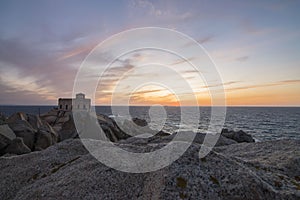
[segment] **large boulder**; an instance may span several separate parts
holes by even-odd
[[[14,154],[18,154],[16,155],[24,154],[32,152],[31,151],[24,143],[22,138],[18,137],[14,138],[5,150],[5,153]]]
[[[61,127],[61,130],[58,131],[59,139],[59,141],[64,141],[64,140],[78,137],[78,132],[74,123],[74,121],[72,117],[71,116],[70,114],[68,121],[64,122]]]
[[[0,114],[0,125],[6,124],[6,120],[7,120],[5,115],[1,113]]]
[[[161,136],[159,137],[156,136],[149,140],[150,143],[168,143],[173,140],[174,142],[174,137],[175,137],[177,133],[174,133],[170,135],[166,135],[162,137]],[[224,137],[221,135],[216,135],[216,137],[218,137],[214,146],[222,146],[236,144],[237,142],[231,139]],[[196,133],[196,134],[192,142],[198,144],[203,144],[206,134],[202,133]],[[178,141],[184,141],[188,142],[185,137],[181,137],[181,138],[175,140]],[[190,132],[186,131],[188,132],[182,132],[182,134],[189,134]]]
[[[239,143],[246,142],[246,143],[250,143],[255,142],[255,141],[251,135],[246,133],[245,132],[241,130],[236,132],[234,131],[228,131],[227,129],[223,129],[221,135],[232,140],[234,140]]]
[[[5,150],[9,145],[11,142],[11,140],[3,135],[1,133],[0,135],[0,156],[4,155],[5,154]]]
[[[109,138],[110,141],[115,142],[119,141],[120,140],[126,139],[130,137],[131,136],[126,133],[126,130],[122,130],[118,125],[115,120],[105,115],[103,115],[99,114],[98,116],[97,114],[97,120],[99,124],[104,132],[107,138]]]
[[[11,140],[15,138],[16,136],[12,129],[6,124],[2,125],[0,125],[0,135],[2,135],[10,139]]]
[[[0,158],[0,199],[200,199],[270,199],[274,200],[285,199],[299,199],[299,177],[293,177],[299,174],[300,167],[298,162],[293,162],[299,158],[300,150],[300,145],[299,141],[288,140],[284,141],[242,144],[236,144],[217,148],[209,153],[205,158],[199,159],[199,151],[200,145],[194,143],[179,159],[168,166],[155,172],[141,173],[126,173],[108,167],[98,161],[85,150],[79,139],[64,141],[39,152],[7,158]],[[150,150],[154,151],[164,146],[158,143],[149,145],[137,146],[129,144],[116,144],[121,148],[132,152]],[[88,144],[105,148],[108,143],[92,140],[83,140]],[[246,158],[249,151],[250,159]],[[291,174],[287,172],[291,169]]]
[[[145,119],[135,118],[137,117],[133,118],[132,117],[132,121],[137,125],[141,127],[147,126],[148,124],[146,120]]]
[[[41,115],[40,118],[45,121],[54,128],[54,130],[58,132],[59,131],[61,130],[62,126],[65,122],[69,121],[72,114],[72,112],[70,111],[63,111],[55,109],[51,109],[50,111]]]
[[[11,130],[7,124],[3,124],[5,125],[0,125],[0,155],[1,157],[4,153],[5,155],[5,150],[14,138],[16,138],[16,136],[12,130]]]
[[[27,121],[23,120],[18,120],[14,121],[10,121],[8,125],[14,132],[17,137],[19,137],[23,138],[24,143],[32,150],[34,150],[35,136],[37,130],[33,129],[32,127]]]
[[[40,127],[39,128],[36,134],[35,150],[41,150],[46,148],[58,142],[58,135],[56,132],[49,124],[46,123]]]
[[[7,120],[8,123],[12,123],[18,120],[23,120],[27,121],[27,115],[25,113],[21,112],[17,112],[17,113],[12,114]]]
[[[58,135],[56,131],[45,121],[40,118],[39,116],[35,115],[26,114],[21,112],[14,114],[8,118],[7,123],[8,121],[8,126],[12,129],[16,136],[22,138],[26,146],[33,151],[35,150],[39,150],[44,149],[57,142],[58,142]]]

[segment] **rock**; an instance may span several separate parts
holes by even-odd
[[[157,137],[150,141],[152,143],[168,143],[173,140],[176,134],[175,132],[174,134],[161,137]],[[215,146],[223,146],[227,145],[236,144],[237,142],[231,139],[229,139],[220,135],[219,138],[216,143]],[[206,135],[207,134],[201,133],[197,133],[193,141],[193,143],[199,144],[203,144],[204,139]],[[186,141],[185,138],[183,138],[179,141]],[[187,134],[190,132],[186,132]],[[183,133],[184,135],[184,132]]]
[[[27,115],[25,113],[21,112],[17,112],[17,113],[12,114],[7,120],[8,123],[12,123],[18,120],[22,120],[27,121]]]
[[[31,151],[24,143],[22,138],[18,137],[16,137],[16,138],[12,140],[12,141],[5,150],[6,153],[15,154],[19,155],[22,154],[30,153]]]
[[[4,155],[5,154],[5,150],[7,146],[12,142],[10,141],[17,137],[16,136],[12,130],[11,130],[7,124],[3,124],[5,125],[0,125],[0,156]]]
[[[293,162],[299,158],[300,150],[299,141],[288,140],[284,141],[236,144],[217,148],[200,160],[198,156],[200,145],[194,143],[180,158],[169,166],[155,172],[141,173],[126,173],[109,168],[98,161],[86,151],[78,139],[64,141],[39,152],[7,158],[0,157],[0,199],[131,199],[260,199],[299,199],[299,180],[292,175],[298,175],[300,169],[299,162]],[[117,144],[123,149],[127,149],[131,151],[143,151],[147,148],[154,150],[161,147],[161,145],[151,146],[146,145],[140,146],[133,146],[129,144]],[[91,144],[100,142],[99,146],[106,146],[105,142],[90,140],[84,141]],[[292,169],[290,175],[285,169]],[[264,166],[265,168],[256,168],[256,166]],[[249,151],[250,159],[246,158]],[[265,162],[264,157],[268,158]],[[258,159],[255,158],[258,153]]]
[[[15,138],[16,136],[14,132],[10,128],[7,124],[3,124],[5,125],[0,125],[0,134],[10,139],[11,140]]]
[[[143,127],[148,125],[147,121],[143,119],[136,118],[132,118],[132,121],[137,125]]]
[[[227,128],[223,128],[221,132],[221,134],[228,133],[229,133],[229,130]]]
[[[142,145],[154,143],[166,143],[170,142],[173,138],[170,134],[163,131],[159,131],[158,133],[154,135],[146,133],[144,134],[139,135],[134,137],[130,137],[126,139],[119,141],[119,143],[126,144]]]
[[[6,124],[6,120],[7,120],[4,114],[0,113],[0,125]]]
[[[109,140],[113,142],[119,141],[119,140],[128,138],[129,136],[122,131],[118,126],[114,120],[104,115],[98,115],[96,119],[91,115],[87,115],[81,116],[82,128],[84,130],[77,130],[78,127],[75,126],[74,121],[72,116],[70,114],[70,116],[69,120],[64,123],[63,124],[60,131],[58,132],[59,134],[60,141],[61,141],[72,138],[77,138],[81,134],[81,137],[96,139],[98,139],[99,134],[97,133],[92,133],[90,134],[85,132],[85,135],[82,134],[81,133],[81,132],[89,130],[91,130],[91,127],[100,126]]]
[[[41,115],[40,118],[45,121],[54,128],[54,130],[58,132],[59,131],[61,130],[63,124],[69,120],[72,113],[71,111],[63,111],[55,109],[53,109],[46,113]]]
[[[103,137],[97,132],[92,132],[88,134],[90,135],[85,135],[85,138],[99,139],[103,140],[107,140],[107,139],[113,142],[116,142],[120,140],[128,138],[129,137],[131,137],[125,133],[117,124],[114,119],[108,117],[104,115],[97,115],[97,118],[93,118],[95,117],[91,115],[88,115],[86,119],[83,119],[86,121],[83,129],[86,130],[91,130],[90,126],[91,127],[99,127],[100,124],[100,126],[105,135],[104,139],[99,137]],[[82,133],[81,136],[82,138]]]
[[[35,146],[35,150],[40,150],[45,149],[50,146],[56,143],[57,141],[57,135],[51,127],[44,126],[40,128],[39,129],[36,135],[37,139],[36,140]]]
[[[255,141],[251,135],[246,133],[245,132],[241,130],[237,132],[233,131],[228,131],[227,129],[223,129],[221,135],[227,138],[234,140],[239,143],[245,142],[250,143],[255,142]]]
[[[27,121],[31,126],[32,128],[36,130],[40,128],[40,127],[44,125],[45,122],[41,122],[43,121],[36,115],[25,114],[27,115]]]
[[[32,150],[34,150],[34,147],[36,130],[32,128],[30,124],[27,121],[23,120],[16,120],[14,121],[10,121],[8,125],[14,132],[17,137],[19,137],[23,138],[24,143]]]
[[[109,138],[110,141],[115,142],[121,140],[126,139],[130,137],[130,135],[126,134],[126,131],[122,130],[117,124],[115,120],[104,115],[97,115],[97,119],[99,124],[104,132],[107,138]]]
[[[17,137],[22,137],[24,142],[27,147],[28,147],[33,151],[37,149],[38,150],[44,149],[57,142],[58,140],[58,135],[54,129],[45,121],[40,118],[39,116],[27,114],[19,112],[20,113],[16,113],[9,117],[7,121],[9,126],[13,131]]]
[[[11,141],[10,139],[6,137],[1,134],[0,135],[0,156],[4,155],[5,154],[5,150],[7,147],[11,142]]]
[[[44,130],[51,134],[52,139],[53,143],[55,143],[59,141],[58,134],[52,127],[53,126],[50,126],[47,122],[45,123],[44,124],[42,127],[41,126],[39,130]]]
[[[133,120],[128,120],[126,119],[122,121],[124,122],[120,121],[118,124],[124,133],[126,133],[131,136],[138,136],[139,138],[139,135],[148,134],[154,135],[158,132],[155,130],[149,129],[151,128],[146,125],[148,125],[146,121],[141,119],[135,118],[131,119]]]
[[[58,133],[59,137],[59,141],[63,141],[67,139],[74,138],[78,137],[78,133],[76,128],[72,117],[70,116],[68,121],[64,122],[62,125],[61,129]]]
[[[276,172],[290,177],[291,178],[296,179],[300,177],[300,140],[277,140],[273,141],[254,143],[243,143],[230,146],[222,147],[215,148],[215,151],[219,152],[229,157],[234,158],[239,160],[240,163],[241,159],[248,166],[255,169],[258,173],[266,173],[270,171]]]

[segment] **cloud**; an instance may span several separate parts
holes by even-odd
[[[294,80],[285,80],[274,82],[261,84],[253,85],[248,85],[236,87],[230,88],[226,88],[226,91],[231,91],[244,90],[258,88],[270,87],[277,86],[282,86],[292,84],[300,84],[300,80],[296,80],[298,79]]]
[[[112,67],[106,70],[101,76],[101,78],[97,88],[96,99],[100,100],[98,101],[103,101],[103,99],[107,100],[111,97],[113,90],[113,89],[118,82],[123,79],[126,79],[127,77],[126,73],[132,70],[136,67],[132,64],[132,59],[128,59],[122,60],[119,59],[117,62],[121,65],[113,67]],[[125,95],[125,90],[124,93],[118,95]]]
[[[63,53],[57,60],[58,61],[59,61],[67,59],[72,58],[74,57],[85,53],[86,54],[92,50],[95,46],[96,45],[84,45],[86,46],[81,46],[77,48],[71,50]]]
[[[142,95],[151,93],[155,93],[163,91],[165,91],[165,89],[153,89],[151,90],[142,90],[132,93],[128,93],[125,95]]]
[[[203,44],[213,41],[213,40],[215,36],[213,35],[208,35],[201,38],[197,39],[196,38],[196,42],[202,45]],[[194,45],[196,45],[195,42],[191,41],[192,42],[189,42],[183,45],[184,48]]]
[[[174,24],[185,23],[189,20],[193,19],[197,16],[188,10],[180,10],[172,8],[173,6],[167,2],[154,2],[146,0],[132,0],[130,4],[129,5],[129,17],[131,18],[131,22],[136,24],[140,24],[141,23],[145,25],[146,24],[150,25],[151,24],[156,24],[157,27],[157,22],[158,20],[161,24],[168,25],[169,28],[170,26],[174,26]],[[143,16],[141,17],[136,17],[138,16]]]
[[[236,61],[243,62],[247,61],[249,58],[249,56],[242,56],[237,58],[236,57]]]
[[[206,42],[211,42],[214,38],[214,36],[213,35],[209,35],[207,36],[206,36],[197,40],[196,41],[201,44],[208,43]]]
[[[69,63],[59,62],[56,60],[57,54],[56,48],[45,48],[45,43],[43,48],[39,45],[33,45],[27,42],[18,38],[14,38],[4,39],[0,37],[0,64],[2,85],[4,85],[8,88],[12,89],[21,94],[26,93],[35,93],[36,95],[45,97],[45,98],[62,95],[67,93],[71,95],[73,84],[77,69],[72,66],[73,63]],[[12,93],[3,93],[3,95],[9,95]]]
[[[275,31],[275,29],[274,28],[264,27],[259,27],[254,25],[254,23],[250,20],[245,19],[247,20],[242,20],[240,23],[240,27],[244,33],[250,34],[258,36],[266,35],[271,33]]]
[[[226,86],[236,84],[242,82],[240,81],[228,81],[230,82],[225,82],[221,84],[214,84],[213,86],[213,84],[206,86],[201,87],[203,88],[210,88],[222,86]]]
[[[179,103],[175,95],[173,94],[168,94],[161,96],[153,95],[151,96],[147,95],[140,94],[136,95],[132,95],[130,98],[130,102],[131,104],[140,105],[152,105],[156,104],[178,106],[179,104]]]
[[[191,63],[191,61],[196,59],[196,57],[191,57],[184,59],[185,58],[178,59],[174,61],[174,62],[169,65],[173,66],[171,65],[176,65],[184,63],[188,63],[188,65],[190,61]]]

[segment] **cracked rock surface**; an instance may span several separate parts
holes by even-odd
[[[0,199],[133,199],[273,199],[300,199],[300,165],[299,161],[300,155],[300,142],[296,140],[284,140],[255,143],[240,143],[215,148],[204,158],[199,159],[199,151],[201,144],[193,143],[183,155],[169,166],[155,172],[141,173],[125,173],[108,167],[96,160],[85,148],[79,139],[70,139],[54,145],[42,151],[32,152],[27,154],[0,158]],[[116,145],[129,151],[136,152],[152,151],[163,146],[159,142],[141,145],[136,145],[129,143],[123,142]],[[85,143],[99,143],[99,141],[85,139]],[[106,145],[103,141],[100,145]]]

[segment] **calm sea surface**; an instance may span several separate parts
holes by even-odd
[[[224,128],[236,130],[243,130],[252,135],[258,141],[287,138],[300,139],[300,107],[228,107],[227,110]],[[181,115],[180,114],[180,107],[165,107],[167,119],[163,128],[166,132],[174,132],[179,128],[186,130],[191,130],[190,124],[180,124]],[[0,106],[0,112],[8,116],[16,112],[22,112],[34,114],[44,113],[53,108],[53,106]],[[200,132],[205,132],[210,121],[210,115],[211,107],[200,107],[200,122],[198,127]],[[129,110],[132,117],[136,117],[145,119],[150,123],[149,110],[150,107],[138,107],[132,106]],[[111,107],[107,106],[96,106],[96,112],[108,115],[113,117]]]

